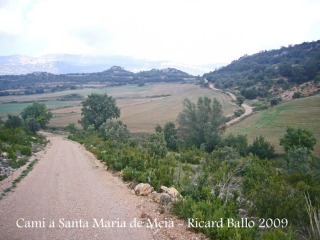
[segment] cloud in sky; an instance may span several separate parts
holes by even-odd
[[[122,55],[153,60],[167,60],[195,64],[229,62],[245,54],[250,54],[263,50],[278,48],[282,46],[320,39],[320,2],[316,0],[270,0],[266,1],[244,0],[227,0],[223,1],[207,0],[92,0],[27,0],[23,1],[13,0],[0,0],[0,55],[22,54],[31,55],[38,55],[54,53],[88,54],[99,55]]]

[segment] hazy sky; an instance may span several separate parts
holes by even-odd
[[[121,55],[153,60],[166,60],[192,64],[202,64],[227,63],[246,54],[251,54],[264,50],[274,49],[307,41],[320,40],[320,0],[111,0],[0,0],[0,55],[8,55],[19,54],[35,56],[53,53],[65,53],[91,55]]]

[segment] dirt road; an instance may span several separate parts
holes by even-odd
[[[79,144],[65,139],[61,136],[49,135],[48,139],[51,141],[46,151],[41,154],[40,160],[33,170],[18,184],[14,191],[9,193],[0,202],[0,239],[131,239],[166,239],[168,235],[181,229],[186,233],[186,237],[176,239],[193,239],[185,230],[185,226],[179,220],[171,223],[169,218],[167,229],[159,229],[159,226],[147,227],[138,221],[144,220],[140,216],[148,214],[152,216],[152,220],[157,219],[156,204],[151,202],[145,197],[138,197],[117,177],[106,171],[105,167]],[[164,217],[160,215],[159,221]]]
[[[249,115],[253,112],[253,108],[247,104],[245,103],[244,103],[240,106],[244,108],[245,112],[239,117],[232,119],[226,123],[227,126],[239,121],[243,118]],[[216,91],[223,92],[219,89],[215,88],[214,84],[210,83],[209,84],[209,88],[210,88]],[[231,100],[236,101],[236,96],[233,94],[229,92],[226,92],[230,97]],[[208,82],[207,80],[204,81]]]

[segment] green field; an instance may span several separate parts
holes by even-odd
[[[152,87],[151,85],[147,85],[142,87],[131,85],[116,87],[86,88],[74,90],[70,90],[51,93],[32,95],[6,96],[0,97],[0,117],[3,117],[9,114],[17,114],[21,112],[26,106],[30,105],[32,101],[37,101],[45,103],[48,109],[52,110],[60,108],[80,106],[81,101],[62,101],[58,99],[62,97],[71,94],[79,94],[84,97],[92,93],[100,93],[98,94],[106,93],[115,97],[134,97],[141,92],[146,91]]]
[[[23,109],[29,105],[33,104],[31,103],[11,103],[9,104],[0,104],[0,116],[5,116],[9,114],[16,114],[20,113]],[[65,101],[51,100],[53,101],[48,101],[44,102],[46,105],[48,109],[52,109],[63,108],[67,107],[72,106],[80,105],[80,101]]]
[[[255,114],[228,128],[226,134],[232,133],[235,134],[246,134],[250,142],[257,136],[262,135],[266,137],[266,139],[274,145],[277,152],[283,152],[282,148],[279,144],[279,140],[284,134],[287,127],[298,127],[306,129],[312,132],[317,139],[317,143],[314,151],[317,156],[320,156],[320,95],[313,96],[294,100],[269,109]]]

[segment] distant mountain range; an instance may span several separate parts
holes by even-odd
[[[191,65],[174,62],[164,61],[150,61],[121,56],[95,56],[79,55],[59,54],[46,55],[38,57],[23,56],[19,55],[9,56],[0,56],[0,75],[13,75],[26,74],[36,72],[46,72],[54,74],[81,73],[87,73],[100,72],[113,66],[121,66],[126,69],[133,72],[137,72],[152,69],[173,68],[177,68],[194,75],[202,74],[213,70],[218,67],[222,66],[222,64],[202,65]]]
[[[75,89],[84,84],[95,83],[103,84],[107,86],[116,86],[128,84],[136,84],[140,86],[144,85],[145,83],[166,82],[179,82],[183,83],[190,82],[196,82],[199,78],[182,71],[174,68],[154,69],[146,71],[141,71],[136,73],[126,70],[119,66],[112,66],[110,69],[103,71],[91,73],[78,73],[58,74],[54,74],[46,72],[35,72],[26,74],[14,75],[0,75],[0,96],[28,94],[39,94],[39,93],[60,91],[70,89]]]

